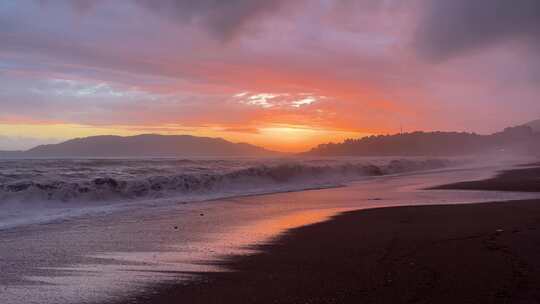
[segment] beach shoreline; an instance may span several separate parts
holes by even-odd
[[[204,293],[213,294],[214,287],[205,284],[221,272],[236,268],[237,258],[267,255],[266,249],[301,228],[333,221],[341,222],[339,214],[350,211],[402,206],[446,205],[515,200],[540,199],[539,193],[447,190],[423,190],[437,185],[490,178],[498,170],[513,168],[516,164],[501,164],[493,166],[475,166],[375,177],[352,183],[346,187],[230,198],[190,204],[144,206],[119,212],[83,216],[62,221],[31,225],[0,231],[0,257],[2,303],[10,304],[115,303],[205,303],[201,298],[185,298],[181,296],[189,286],[199,286]],[[297,280],[316,278],[315,273],[323,274],[331,270],[310,265],[306,273],[300,271],[305,267],[299,259]],[[316,249],[321,253],[319,262],[341,251],[335,243],[332,247]],[[242,295],[243,286],[253,280],[246,278],[238,283],[242,290],[231,286],[228,292]],[[218,303],[246,301],[224,297]],[[314,240],[325,239],[323,230],[321,235],[314,234],[308,237]],[[376,230],[381,225],[371,221],[373,227],[365,231]],[[279,297],[276,302],[287,302],[288,297]],[[255,302],[262,302],[253,289]],[[331,279],[339,284],[347,279],[344,275],[343,280]],[[163,294],[175,297],[158,299]],[[335,233],[348,235],[339,229]],[[271,270],[280,268],[271,264]],[[355,244],[354,240],[345,242]]]
[[[228,272],[192,273],[199,279],[178,284],[164,284],[153,287],[152,292],[114,303],[362,303],[532,303],[540,300],[540,263],[537,259],[540,248],[540,221],[540,199],[504,202],[449,205],[387,207],[345,212],[326,221],[292,229],[269,244],[255,246],[259,253],[232,257],[216,264],[229,270]],[[492,185],[501,185],[501,178],[490,178]],[[486,185],[485,181],[468,182],[471,190],[473,184]],[[530,172],[540,173],[535,169],[520,177],[531,179]],[[513,170],[513,174],[526,172]],[[446,185],[445,189],[458,188]]]

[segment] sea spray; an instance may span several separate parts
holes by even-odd
[[[168,198],[219,197],[221,192],[224,196],[285,191],[300,190],[310,188],[334,186],[371,176],[375,176],[441,168],[450,165],[453,161],[442,159],[381,159],[377,160],[357,159],[328,160],[322,159],[298,160],[125,160],[31,160],[33,166],[28,166],[25,160],[0,163],[0,202],[51,202],[80,203],[128,201]]]

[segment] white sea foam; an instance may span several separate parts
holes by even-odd
[[[18,160],[0,161],[0,228],[68,217],[96,211],[100,212],[120,209],[133,204],[164,201],[187,202],[235,196],[331,187],[370,176],[375,176],[441,168],[452,164],[451,160],[418,158],[396,159],[345,158],[341,159],[267,159],[263,160],[243,159],[228,159],[224,160],[208,159],[189,160],[181,159],[107,159],[85,160]]]

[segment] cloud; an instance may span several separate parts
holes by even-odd
[[[514,51],[510,42],[518,41],[527,46],[535,44],[535,2],[517,0],[517,9],[500,0],[430,0],[300,0],[296,1],[226,0],[128,0],[122,1],[54,0],[19,0],[0,2],[0,120],[19,121],[41,120],[94,126],[121,125],[142,131],[183,132],[183,128],[215,129],[227,136],[250,136],[249,130],[261,130],[257,136],[263,137],[265,128],[277,124],[308,126],[312,128],[369,132],[385,132],[399,129],[399,121],[411,129],[422,128],[466,129],[478,131],[494,131],[514,122],[532,120],[540,111],[538,86],[529,81],[531,67],[539,61]],[[497,24],[479,9],[492,3],[497,7]],[[478,119],[479,108],[484,116]]]
[[[17,136],[8,136],[0,135],[0,151],[22,150],[26,150],[42,144],[55,143],[59,142],[61,140],[49,138],[40,138]]]
[[[77,13],[84,14],[85,14],[89,12],[96,7],[96,5],[100,4],[103,0],[70,0],[66,2],[72,9],[74,9]],[[53,5],[55,0],[36,0],[40,5],[44,7]]]
[[[420,54],[433,61],[442,61],[468,53],[504,43],[519,42],[529,46],[537,47],[540,40],[540,1],[535,0],[431,0],[424,3],[426,4],[425,12],[419,24],[417,36],[417,44]]]
[[[162,0],[158,1],[152,0],[133,0],[138,4],[160,15],[170,18],[176,22],[183,24],[189,24],[193,23],[200,24],[207,26],[211,33],[223,40],[228,40],[232,38],[241,31],[245,29],[253,21],[260,21],[260,17],[274,12],[289,1],[281,0],[229,0],[225,1],[219,0]]]
[[[256,128],[250,128],[240,127],[236,128],[232,127],[230,128],[226,128],[222,130],[226,132],[242,133],[255,134],[259,134],[260,132],[260,130]]]

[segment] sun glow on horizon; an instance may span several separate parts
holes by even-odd
[[[195,6],[189,1],[103,1],[20,1],[0,1],[0,15],[2,46],[0,58],[0,150],[28,148],[37,143],[53,143],[71,138],[105,134],[126,135],[149,133],[219,137],[235,142],[246,142],[274,150],[294,152],[307,150],[319,144],[372,134],[397,133],[401,123],[406,130],[449,130],[491,133],[538,118],[540,114],[539,89],[535,73],[538,35],[532,30],[537,24],[536,15],[528,13],[530,0],[518,5],[506,0],[503,11],[494,6],[498,18],[486,18],[491,5],[479,10],[468,0],[432,0],[437,3],[458,2],[458,5],[427,5],[429,1],[334,1],[271,1],[240,1],[233,6],[217,0]],[[465,32],[447,25],[457,21],[461,24],[480,24],[475,30]],[[491,30],[513,24],[522,11],[523,22],[504,31]]]
[[[75,138],[102,135],[110,135],[129,136],[148,133],[168,135],[179,135],[183,134],[196,136],[213,137],[220,137],[233,142],[243,142],[263,147],[272,150],[282,152],[301,152],[306,151],[322,143],[341,141],[348,138],[356,138],[370,134],[364,133],[339,130],[331,130],[299,125],[293,125],[279,124],[263,126],[256,128],[237,128],[209,127],[184,127],[176,125],[144,126],[94,126],[75,124],[31,124],[27,123],[15,124],[4,124],[0,123],[0,150],[11,150],[12,148],[4,146],[7,141],[1,139],[25,139],[26,143],[16,147],[18,149],[28,149],[38,144],[56,143]]]

